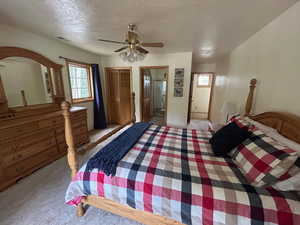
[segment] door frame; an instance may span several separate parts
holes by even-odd
[[[143,121],[143,110],[144,100],[143,102],[144,96],[144,83],[143,74],[143,70],[148,69],[166,69],[168,70],[166,80],[166,97],[165,102],[166,106],[165,107],[164,122],[166,125],[167,121],[168,103],[168,92],[169,70],[169,66],[165,65],[167,66],[141,66],[139,67],[140,79],[140,120]],[[152,87],[152,81],[151,83],[151,89]]]
[[[105,67],[104,70],[104,74],[105,92],[104,90],[105,96],[105,98],[106,118],[109,125],[111,122],[110,110],[109,105],[109,85],[107,77],[108,75],[108,71],[111,70],[115,69],[116,70],[129,70],[130,72],[130,90],[131,94],[133,92],[132,77],[132,68],[131,66],[129,67]],[[130,98],[130,103],[131,115],[133,114],[132,110],[133,106],[132,98]]]
[[[211,86],[210,93],[209,103],[208,112],[208,120],[211,121],[211,109],[213,96],[214,92],[215,80],[215,72],[192,72],[191,75],[190,86],[188,104],[188,108],[187,123],[191,122],[190,121],[191,109],[192,104],[191,100],[193,96],[193,86],[194,78],[195,74],[211,74],[212,76]]]

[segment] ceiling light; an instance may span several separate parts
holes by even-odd
[[[202,49],[201,47],[200,54],[203,56],[211,56],[213,54],[214,50],[213,48],[209,47],[203,47]]]
[[[135,46],[131,47],[126,50],[121,52],[119,55],[122,59],[123,61],[132,63],[134,62],[141,61],[145,58],[146,54],[136,50]]]

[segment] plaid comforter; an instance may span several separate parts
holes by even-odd
[[[257,225],[264,224],[300,224],[300,196],[294,192],[280,192],[272,188],[256,188],[250,185],[233,161],[229,158],[214,157],[208,140],[212,134],[208,132],[157,126],[152,125],[119,163],[115,177],[109,177],[95,169],[91,172],[85,171],[86,165],[82,167],[75,178],[68,187],[66,198],[67,204],[77,204],[83,196],[90,195],[101,196],[134,208],[171,218],[185,224],[223,224],[230,225],[239,224],[244,225],[253,224]]]

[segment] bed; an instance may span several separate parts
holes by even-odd
[[[208,142],[212,133],[203,131],[183,129],[153,125],[149,127],[133,147],[118,164],[116,175],[111,177],[96,169],[87,172],[85,163],[77,172],[76,151],[74,147],[71,125],[68,112],[68,104],[64,104],[63,108],[66,124],[66,136],[69,147],[68,152],[68,159],[72,174],[72,181],[68,188],[66,196],[66,203],[77,206],[77,214],[81,217],[84,213],[83,203],[147,224],[261,224],[300,224],[300,198],[298,193],[289,191],[284,192],[275,190],[271,187],[265,188],[260,188],[250,185],[247,180],[230,157],[215,157]],[[296,131],[300,128],[300,119],[291,115],[279,113],[264,113],[251,118],[276,129],[285,136],[299,143],[300,139]],[[246,106],[246,115],[251,111],[252,100],[255,84],[252,80]]]

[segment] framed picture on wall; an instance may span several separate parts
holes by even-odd
[[[175,72],[174,85],[174,97],[183,97],[184,78],[184,68],[175,68]]]
[[[175,88],[174,89],[174,97],[183,97],[183,88],[179,87]]]
[[[175,79],[174,82],[174,87],[176,88],[181,87],[182,89],[183,85],[183,79]]]
[[[175,79],[184,79],[184,68],[175,68]]]

